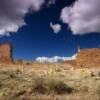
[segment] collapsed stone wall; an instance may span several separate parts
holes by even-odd
[[[100,48],[94,48],[92,49],[83,49],[79,51],[81,52],[78,52],[78,54],[76,58],[76,62],[75,60],[76,63],[76,66],[79,67],[85,67],[89,68],[94,67],[100,67]]]
[[[0,44],[0,62],[7,63],[13,63],[12,52],[12,45],[9,43],[4,43]]]

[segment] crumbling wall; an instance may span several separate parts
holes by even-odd
[[[4,43],[0,44],[0,62],[7,63],[13,63],[12,52],[12,45],[9,43]]]
[[[81,52],[78,52],[78,54],[76,58],[76,65],[79,67],[88,67],[86,68],[95,67],[100,67],[100,48],[95,48],[91,49],[83,49],[79,51]]]

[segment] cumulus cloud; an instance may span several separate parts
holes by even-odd
[[[35,11],[39,10],[44,3],[46,1],[42,0],[0,0],[0,35],[6,35],[10,32],[17,32],[19,28],[23,26],[24,25],[25,25],[24,19],[26,12],[27,14],[30,8]]]
[[[45,0],[31,0],[33,1],[32,6],[33,8],[32,9],[37,11],[38,10],[40,9],[43,4],[44,4]]]
[[[61,18],[64,23],[68,24],[71,29],[73,32],[73,34],[84,34],[92,32],[100,32],[100,0],[77,0],[74,4],[74,5],[70,7],[66,7],[62,9],[61,15],[60,19]]]
[[[54,32],[54,33],[58,34],[56,33],[60,32],[61,28],[61,25],[59,24],[54,24],[51,22],[50,21],[50,26]]]
[[[68,60],[72,60],[76,59],[77,54],[76,54],[71,57],[63,57],[55,56],[50,58],[48,57],[37,57],[36,60],[37,62],[42,63],[58,63]]]
[[[49,0],[48,3],[48,5],[55,4],[56,2],[56,0]]]

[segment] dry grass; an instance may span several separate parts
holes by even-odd
[[[18,64],[10,65],[0,64],[0,100],[100,100],[100,77],[99,73],[100,71],[95,71],[95,73],[94,73],[87,69],[76,69],[74,70],[71,66],[64,64],[40,64],[36,63],[30,64],[20,63]]]

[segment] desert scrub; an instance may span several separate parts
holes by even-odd
[[[55,68],[55,72],[62,72],[62,69],[60,68]]]
[[[96,94],[99,99],[100,100],[100,84],[98,87],[97,85]]]
[[[19,59],[20,60],[16,60],[15,63],[17,65],[23,65],[23,60]]]
[[[68,94],[72,93],[74,89],[65,84],[63,81],[55,79],[51,79],[50,77],[50,79],[40,78],[38,79],[37,79],[34,81],[33,90],[34,93],[47,94],[53,94],[51,93],[56,94]]]
[[[52,79],[48,81],[48,83],[49,91],[50,91],[56,94],[67,94],[65,93],[69,94],[72,93],[74,89],[65,84],[63,81],[55,79],[56,80]]]
[[[32,91],[33,89],[33,93],[46,94],[48,90],[47,87],[46,83],[44,79],[45,78],[39,78],[35,80],[34,79],[33,87]]]

